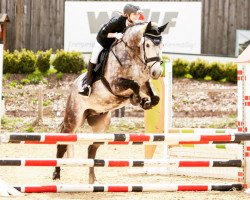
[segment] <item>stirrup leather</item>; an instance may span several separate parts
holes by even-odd
[[[87,97],[88,95],[89,97],[92,91],[92,87],[89,85],[87,85],[88,91]]]

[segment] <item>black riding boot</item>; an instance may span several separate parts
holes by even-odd
[[[88,70],[86,76],[86,77],[83,81],[83,91],[78,93],[81,94],[85,96],[90,96],[91,92],[91,88],[93,81],[93,71],[96,65],[97,64],[94,64],[90,62],[89,61]]]

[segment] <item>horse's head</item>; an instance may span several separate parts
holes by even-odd
[[[162,67],[160,66],[162,62],[162,50],[163,46],[162,42],[162,38],[161,34],[165,29],[166,28],[168,23],[164,25],[159,27],[154,23],[149,22],[140,26],[139,25],[139,30],[135,30],[133,35],[128,38],[127,43],[132,46],[136,46],[140,47],[140,58],[149,69],[149,73],[151,78],[155,79],[159,78],[162,72]]]
[[[161,33],[166,29],[167,24],[164,25],[159,27],[155,24],[152,24],[150,21],[146,26],[144,31],[143,32],[143,36],[141,39],[141,57],[145,59],[144,60],[147,65],[150,69],[150,74],[151,78],[155,79],[159,78],[162,72],[161,64],[162,62],[162,50],[163,46]]]

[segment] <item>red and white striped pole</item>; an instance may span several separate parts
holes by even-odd
[[[62,192],[66,193],[75,192],[146,192],[167,191],[171,192],[178,191],[227,191],[242,190],[244,185],[236,183],[238,184],[179,184],[181,185],[175,184],[145,184],[141,185],[137,184],[133,185],[61,185],[37,185],[25,186],[27,185],[14,186],[18,191],[26,193],[43,193],[47,192],[52,193],[58,193]]]
[[[243,163],[242,160],[224,160],[226,159],[221,160],[215,159],[217,160],[205,159],[200,160],[184,159],[169,159],[165,160],[159,159],[143,159],[139,160],[127,159],[45,159],[23,158],[0,158],[0,166],[14,166],[19,167],[17,166],[23,167],[23,166],[27,167],[34,166],[40,167],[65,166],[71,166],[75,167],[79,166],[90,167],[137,167],[154,166],[158,167],[161,166],[170,167],[168,166],[179,167],[204,167],[208,168],[217,167],[243,167]]]

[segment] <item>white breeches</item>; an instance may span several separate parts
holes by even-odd
[[[98,57],[100,53],[104,48],[100,45],[98,41],[96,39],[94,46],[91,57],[90,62],[94,64],[96,64],[98,59]]]

